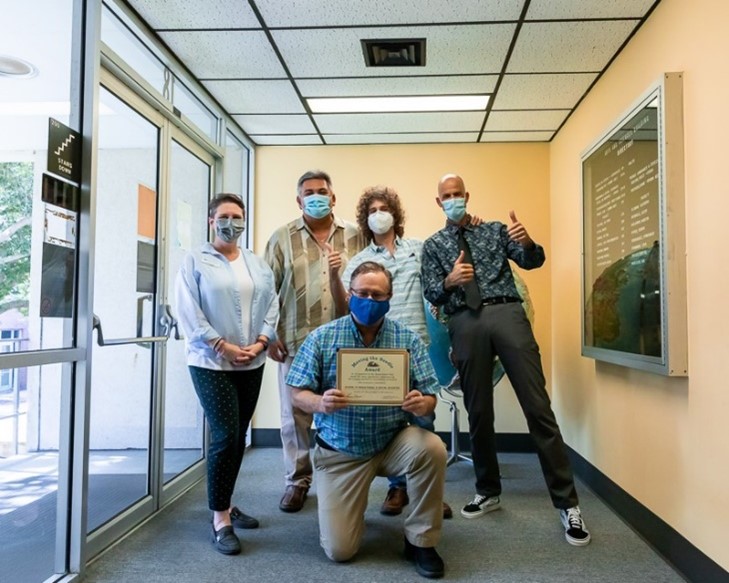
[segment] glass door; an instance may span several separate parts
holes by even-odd
[[[157,263],[160,148],[163,120],[149,112],[140,113],[105,87],[101,87],[98,126],[98,156],[94,258],[93,308],[97,343],[92,347],[87,517],[87,531],[92,532],[139,501],[152,494],[150,449],[152,430],[156,345],[165,342],[166,336],[160,333],[156,280]],[[154,504],[149,501],[147,512],[152,512]]]
[[[173,319],[175,314],[173,298],[175,280],[185,255],[190,251],[198,248],[208,240],[207,207],[210,198],[214,159],[178,132],[173,129],[168,168],[167,230],[165,258],[164,264],[165,296],[164,303]],[[164,433],[162,472],[162,482],[164,486],[163,501],[177,494],[190,480],[190,472],[186,472],[184,481],[180,479],[181,473],[198,464],[198,471],[193,472],[194,478],[202,477],[203,467],[200,463],[204,457],[204,416],[193,387],[186,362],[185,347],[175,327],[175,333],[165,347],[164,386],[164,409],[163,415]]]
[[[87,525],[91,555],[204,476],[204,417],[193,389],[186,363],[184,342],[177,329],[172,301],[175,279],[185,253],[202,245],[208,237],[206,214],[213,181],[215,158],[167,119],[110,75],[103,74],[100,90],[93,305],[96,344],[92,348]]]

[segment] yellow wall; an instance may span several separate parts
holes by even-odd
[[[729,4],[723,0],[664,0],[589,95],[551,144],[258,148],[256,164],[256,251],[261,252],[272,229],[300,214],[295,203],[295,179],[308,168],[323,168],[332,174],[338,198],[337,214],[351,219],[356,198],[365,186],[382,182],[399,189],[408,212],[407,235],[424,239],[444,221],[433,201],[436,181],[443,172],[461,172],[472,195],[471,210],[485,218],[507,220],[511,207],[547,250],[547,265],[526,275],[537,312],[536,330],[552,392],[555,410],[568,444],[725,569],[729,569],[729,503],[729,434],[726,419],[729,414],[729,361],[725,333],[729,320],[729,303],[725,299],[729,278],[725,256],[729,193],[725,171],[729,164],[729,81],[725,24],[729,19]],[[668,71],[684,71],[687,275],[689,379],[668,378],[580,357],[581,205],[579,156],[655,81]],[[278,405],[274,369],[270,360],[255,427],[278,427]],[[506,382],[498,388],[498,431],[524,431],[524,423]],[[441,408],[438,429],[448,430],[447,412]],[[601,525],[591,524],[598,543]]]
[[[729,432],[726,420],[729,409],[729,362],[725,332],[729,319],[726,297],[729,279],[724,253],[729,212],[729,189],[725,174],[728,166],[729,96],[726,23],[729,18],[729,4],[723,0],[684,1],[664,0],[554,140],[550,150],[551,237],[553,393],[556,411],[567,443],[724,568],[729,570],[729,485]],[[684,100],[689,379],[666,378],[580,357],[580,154],[620,116],[653,82],[669,71],[684,71]],[[592,525],[599,542],[599,525]]]
[[[355,203],[365,187],[382,183],[395,188],[401,196],[406,212],[406,237],[424,239],[443,226],[446,219],[435,202],[438,180],[444,173],[455,172],[462,175],[470,194],[469,211],[487,220],[509,221],[508,211],[513,209],[536,241],[547,243],[550,231],[548,189],[549,183],[548,144],[471,144],[467,145],[420,145],[296,147],[261,147],[256,149],[255,220],[255,252],[262,253],[268,238],[276,227],[301,215],[295,200],[297,178],[309,169],[322,169],[330,173],[337,198],[335,213],[354,222]],[[550,295],[550,249],[545,244],[548,261],[542,269],[522,272],[535,306],[535,333],[542,346],[546,374],[549,379]],[[278,400],[274,362],[269,360],[254,426],[258,428],[279,428]],[[497,390],[497,430],[504,432],[525,432],[526,425],[507,381],[502,381]],[[436,424],[437,430],[446,431],[451,428],[447,407],[439,405]]]

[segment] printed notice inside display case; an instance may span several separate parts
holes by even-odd
[[[582,157],[583,205],[583,355],[606,361],[669,375],[687,375],[683,185],[683,146],[681,74],[669,74],[646,94],[601,138]]]

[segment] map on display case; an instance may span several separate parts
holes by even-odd
[[[683,161],[681,115],[672,111],[680,106],[680,74],[668,74],[660,85],[655,87],[582,157],[583,207],[583,355],[598,359],[670,375],[687,375],[685,359],[685,269],[683,221]],[[672,132],[673,137],[667,149],[666,132]]]

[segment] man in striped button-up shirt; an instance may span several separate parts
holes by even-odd
[[[313,416],[292,405],[290,392],[284,381],[297,350],[312,331],[335,318],[330,279],[339,276],[329,268],[329,254],[336,255],[343,265],[364,247],[364,240],[357,226],[334,216],[332,212],[336,199],[329,174],[321,171],[310,171],[301,176],[297,185],[297,201],[303,212],[301,217],[282,226],[271,237],[266,247],[265,258],[273,271],[280,304],[280,317],[276,339],[269,347],[268,355],[279,363],[279,387],[281,414],[281,436],[283,448],[286,489],[279,506],[283,512],[296,512],[302,508],[312,480],[312,469],[309,453],[309,432]]]

